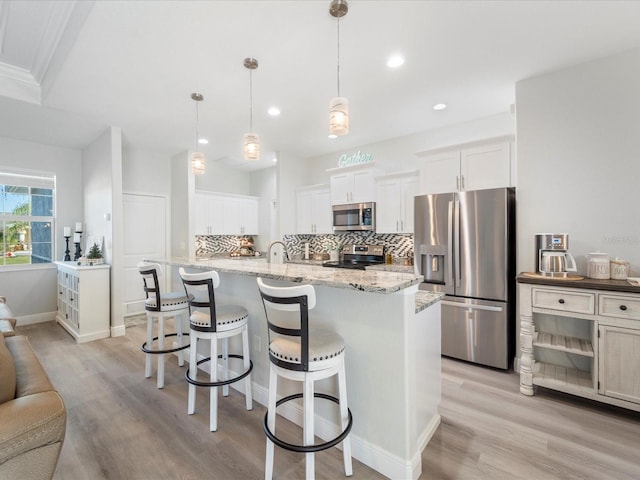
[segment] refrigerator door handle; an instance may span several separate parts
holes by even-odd
[[[447,300],[441,300],[441,305],[451,306],[452,307],[463,308],[471,310],[480,310],[498,312],[502,312],[505,308],[500,306],[495,306],[477,305],[464,303],[445,301]]]
[[[447,259],[446,272],[447,278],[445,282],[449,287],[449,288],[453,287],[453,245],[451,236],[453,231],[453,201],[448,201],[448,226],[447,233],[448,231],[447,246]],[[451,292],[453,293],[453,289]]]
[[[454,205],[454,237],[455,267],[455,287],[458,288],[460,287],[461,277],[461,272],[460,263],[461,263],[460,254],[460,204],[459,200],[455,200]]]

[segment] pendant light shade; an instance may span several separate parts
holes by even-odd
[[[260,151],[259,138],[257,134],[253,133],[252,122],[252,71],[258,68],[258,61],[253,58],[244,58],[244,66],[249,70],[250,78],[250,133],[246,133],[244,136],[244,148],[243,146],[245,160],[259,160],[260,156]]]
[[[191,164],[192,172],[197,175],[205,174],[205,157],[204,153],[200,152],[193,152],[191,156]]]
[[[340,136],[348,134],[349,130],[349,110],[348,99],[343,97],[333,97],[330,102],[330,126],[329,131],[330,135]]]
[[[260,151],[259,138],[257,134],[253,133],[246,133],[244,136],[244,156],[245,160],[258,160],[260,156]]]
[[[198,141],[199,135],[198,131],[199,117],[199,112],[198,108],[199,102],[203,101],[204,98],[202,94],[196,93],[192,93],[191,98],[195,101],[196,105],[196,129],[195,150],[191,156],[191,166],[193,174],[200,175],[205,173],[205,157],[204,153],[198,151]]]
[[[329,136],[332,138],[349,134],[349,106],[348,99],[340,95],[340,18],[346,15],[348,11],[348,5],[346,0],[332,0],[329,11],[330,15],[336,18],[337,24],[337,96],[331,99],[329,107]]]

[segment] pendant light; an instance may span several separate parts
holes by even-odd
[[[330,7],[329,12],[337,21],[337,96],[331,99],[329,107],[329,138],[345,135],[349,133],[349,110],[348,99],[340,96],[340,18],[346,15],[348,11],[348,5],[346,0],[332,0]]]
[[[250,79],[250,126],[249,131],[251,132],[244,135],[244,156],[245,160],[258,160],[260,156],[260,148],[258,134],[253,133],[252,122],[252,71],[258,68],[258,61],[253,58],[244,58],[244,66],[249,69]]]
[[[192,93],[190,98],[196,102],[196,133],[195,150],[191,156],[191,164],[192,172],[197,175],[205,174],[205,157],[204,153],[198,151],[198,145],[199,135],[198,131],[199,117],[199,112],[198,108],[199,102],[203,101],[204,98],[202,94],[198,93]]]

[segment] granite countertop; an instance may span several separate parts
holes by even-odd
[[[214,269],[219,272],[261,277],[298,283],[305,283],[361,291],[385,294],[394,293],[412,286],[418,285],[422,280],[422,276],[411,273],[363,270],[339,269],[327,267],[315,264],[299,264],[287,263],[283,264],[267,263],[266,258],[248,258],[243,261],[227,258],[200,259],[192,260],[185,258],[174,258],[164,261],[152,260],[167,265],[209,269]]]
[[[583,279],[575,280],[559,278],[527,275],[520,273],[517,278],[518,283],[523,283],[571,288],[599,290],[634,293],[640,293],[640,286],[635,286],[630,284],[625,280],[605,280],[593,279],[585,277]]]
[[[410,273],[414,273],[414,266],[409,264],[409,266],[397,264],[382,264],[378,265],[374,265],[368,266],[367,265],[366,270],[385,271],[393,272]]]
[[[419,290],[416,294],[416,306],[415,313],[417,314],[425,309],[430,306],[438,302],[445,294],[442,292],[434,292]]]

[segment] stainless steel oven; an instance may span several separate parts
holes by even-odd
[[[333,212],[333,228],[334,232],[345,231],[375,231],[375,202],[337,205],[332,206]]]

